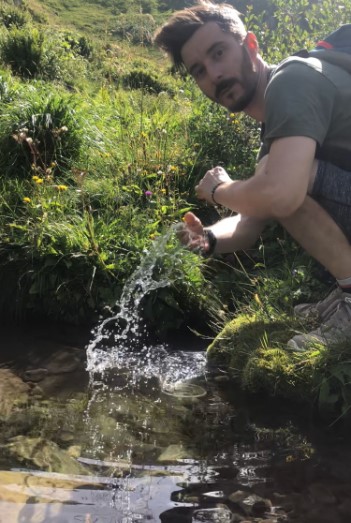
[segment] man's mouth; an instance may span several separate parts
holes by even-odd
[[[232,79],[224,81],[217,85],[215,93],[215,97],[218,102],[222,97],[226,95],[231,88],[237,83],[237,80]]]

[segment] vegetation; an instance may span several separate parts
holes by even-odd
[[[188,1],[148,0],[128,2],[123,0],[71,1],[2,1],[0,11],[0,273],[1,284],[0,311],[3,318],[49,317],[77,322],[92,321],[108,307],[114,307],[124,285],[154,240],[180,220],[186,211],[192,209],[208,223],[225,215],[223,210],[205,207],[194,198],[194,185],[205,169],[217,163],[225,164],[232,176],[243,179],[253,170],[259,141],[259,128],[243,116],[229,115],[203,98],[190,80],[172,73],[168,63],[151,44],[152,33],[170,10],[188,5]],[[160,261],[156,271],[169,273],[170,285],[147,297],[143,311],[150,326],[163,336],[188,325],[203,332],[208,324],[218,333],[238,309],[246,312],[226,328],[227,345],[216,341],[209,353],[216,361],[227,362],[244,386],[250,390],[264,389],[287,397],[300,398],[300,386],[309,387],[312,401],[332,405],[343,412],[349,408],[346,371],[340,369],[349,356],[346,348],[335,351],[335,358],[324,348],[314,348],[305,359],[281,350],[291,331],[306,329],[291,319],[292,304],[321,296],[326,286],[316,279],[317,267],[275,226],[271,227],[253,252],[207,260],[181,249],[173,233],[168,245],[169,260],[177,260],[171,271]],[[238,5],[250,30],[256,32],[265,58],[273,63],[304,47],[308,47],[339,24],[351,20],[351,1],[335,7],[329,0],[264,0]]]

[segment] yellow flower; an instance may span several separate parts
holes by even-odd
[[[166,193],[166,189],[164,188],[163,188],[160,190],[162,194],[165,194]]]
[[[36,182],[39,178],[38,176],[34,175],[33,177],[32,175],[32,180]]]
[[[24,203],[30,203],[31,201],[32,200],[28,197],[24,197],[23,200]]]
[[[37,179],[35,181],[36,184],[42,184],[44,182],[43,178],[40,178],[36,177]]]
[[[57,190],[61,191],[65,191],[69,188],[65,185],[58,185],[56,186]]]

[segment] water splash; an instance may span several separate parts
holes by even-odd
[[[162,387],[168,387],[185,379],[189,379],[203,373],[205,365],[205,357],[203,353],[184,351],[175,351],[165,344],[148,344],[146,340],[148,334],[142,321],[140,314],[141,302],[146,295],[160,288],[171,285],[174,265],[182,252],[181,248],[170,253],[166,246],[179,225],[175,225],[164,234],[154,241],[149,250],[145,252],[140,264],[125,285],[118,305],[119,311],[115,314],[103,320],[93,332],[93,338],[87,348],[87,369],[92,377],[96,375],[104,376],[110,370],[118,370],[120,374],[126,373],[129,377],[125,382],[135,384],[142,378],[158,377]],[[156,267],[162,267],[162,273],[156,271]]]

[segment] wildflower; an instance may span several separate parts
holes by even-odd
[[[144,193],[146,197],[151,197],[153,193],[151,192],[153,191],[148,190],[147,189]]]
[[[36,181],[39,180],[39,177],[35,175],[33,177],[32,175],[32,179],[34,182],[38,182]]]
[[[24,203],[30,203],[31,201],[32,200],[28,197],[24,197],[23,200]]]
[[[162,188],[161,191],[162,194],[166,194],[166,189],[164,188]]]
[[[65,191],[69,188],[65,185],[57,185],[56,188],[59,191]]]
[[[44,182],[43,178],[36,177],[37,179],[36,178],[35,183],[39,185],[43,183]]]
[[[171,172],[176,172],[178,171],[178,167],[173,165],[170,165],[168,169],[170,173]]]

